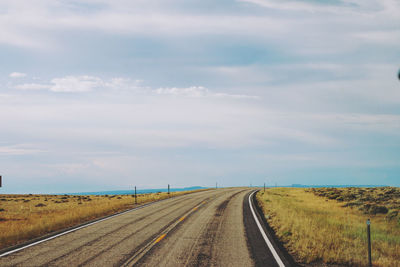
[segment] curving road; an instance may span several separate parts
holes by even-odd
[[[52,239],[0,257],[0,266],[241,266],[279,266],[262,237],[249,208],[249,195],[252,190],[245,188],[232,188],[205,191],[173,198],[122,214]]]

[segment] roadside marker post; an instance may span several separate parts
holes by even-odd
[[[366,221],[367,226],[367,230],[368,246],[368,261],[369,267],[372,267],[371,250],[371,245],[370,228],[370,223],[371,225],[370,219],[367,219],[367,223]]]
[[[2,187],[2,176],[0,174],[0,187]]]
[[[137,196],[136,185],[135,188],[135,204],[137,204]]]
[[[265,191],[265,181],[264,183],[264,193]]]
[[[170,196],[170,184],[168,184],[168,196]]]

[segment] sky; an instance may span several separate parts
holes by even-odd
[[[33,1],[1,0],[0,7],[0,172],[4,180],[0,193],[59,193],[141,188],[200,186],[230,186],[306,184],[311,185],[328,185],[351,184],[400,186],[400,82],[397,77],[400,66],[400,0],[141,0],[37,0]]]

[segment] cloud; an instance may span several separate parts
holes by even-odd
[[[143,81],[143,80],[136,79],[138,80],[133,80],[129,78],[119,77],[114,77],[116,78],[111,78],[109,81],[103,82],[103,86],[106,88],[117,90],[124,90],[139,91],[143,90],[148,89],[148,88],[142,85]]]
[[[226,2],[222,5],[215,4],[219,11],[211,14],[195,9],[202,4],[185,5],[182,8],[182,2],[173,0],[167,4],[160,1],[133,2],[119,1],[106,2],[102,1],[88,1],[83,4],[77,4],[72,1],[57,2],[45,0],[38,4],[27,3],[28,7],[8,1],[3,4],[4,14],[0,14],[0,31],[10,33],[8,37],[0,38],[0,43],[9,43],[18,46],[24,45],[35,49],[38,45],[55,49],[62,49],[74,46],[54,32],[65,33],[65,37],[72,32],[86,36],[101,34],[105,40],[129,36],[156,39],[161,43],[168,42],[181,47],[180,42],[174,42],[180,37],[201,38],[201,46],[206,42],[211,42],[217,36],[222,36],[229,42],[245,37],[248,43],[257,43],[289,54],[308,55],[316,54],[323,55],[353,52],[366,43],[370,42],[369,33],[374,30],[377,39],[382,41],[374,45],[386,45],[385,40],[389,40],[392,46],[398,39],[398,33],[394,32],[400,10],[398,1],[357,0],[325,1],[261,0],[246,0]],[[273,9],[277,14],[264,10],[260,10],[259,5]],[[223,12],[221,7],[228,7],[229,12]],[[305,15],[304,10],[311,14]],[[392,30],[394,36],[390,36]]]
[[[385,46],[397,46],[400,42],[400,31],[398,30],[383,30],[379,31],[368,31],[357,33],[354,34],[354,37],[370,43],[376,43]]]
[[[27,83],[15,85],[14,86],[15,89],[24,90],[46,90],[54,92],[67,92],[71,93],[76,92],[88,92],[100,87],[109,86],[116,86],[115,80],[108,84],[105,84],[102,79],[93,76],[83,75],[81,76],[67,76],[60,78],[54,78],[48,83]]]
[[[330,13],[339,14],[354,13],[358,14],[365,13],[370,13],[380,11],[386,7],[385,3],[381,3],[375,0],[349,0],[327,1],[315,1],[283,0],[238,0],[242,2],[254,3],[253,4],[272,9],[286,10],[293,11],[304,11],[312,13]],[[392,5],[392,7],[396,7],[396,5]],[[385,2],[390,2],[390,0]]]
[[[210,96],[224,98],[241,99],[260,99],[260,97],[258,96],[253,95],[237,94],[218,93],[217,93],[215,93]]]
[[[34,175],[27,170],[32,169],[41,182],[46,174],[57,182],[67,179],[72,184],[72,177],[85,177],[75,183],[81,190],[82,183],[97,180],[99,184],[105,184],[102,179],[117,174],[120,185],[129,184],[132,180],[143,181],[144,176],[147,184],[165,181],[165,176],[172,177],[174,183],[191,176],[187,183],[193,183],[195,176],[200,174],[205,177],[203,181],[214,178],[215,173],[227,176],[227,172],[250,173],[254,170],[265,177],[265,172],[278,172],[294,168],[292,181],[300,181],[297,172],[307,167],[314,168],[367,166],[369,162],[375,162],[376,166],[389,166],[395,157],[389,153],[397,153],[400,116],[387,115],[335,113],[288,111],[282,104],[291,105],[287,102],[278,102],[280,110],[265,103],[265,98],[258,101],[227,101],[218,97],[210,98],[215,92],[205,87],[163,87],[161,96],[150,90],[147,96],[137,95],[129,90],[117,95],[113,88],[100,94],[93,93],[90,97],[65,97],[58,94],[19,94],[20,100],[15,103],[4,99],[0,120],[6,126],[0,133],[1,139],[17,143],[28,142],[35,143],[46,142],[46,154],[41,147],[0,145],[0,168],[7,169],[8,175],[24,177],[28,181]],[[229,183],[239,182],[244,177],[239,175]],[[23,166],[12,171],[10,166]],[[265,153],[277,157],[264,158]],[[383,153],[383,146],[388,146],[387,153]],[[21,157],[35,153],[35,157]],[[361,153],[371,158],[360,158]],[[102,156],[105,151],[110,154]]]
[[[271,32],[279,31],[286,26],[282,23],[267,17],[237,15],[233,14],[223,16],[206,14],[179,12],[173,9],[180,5],[179,1],[171,1],[169,6],[158,3],[140,4],[136,1],[131,3],[107,3],[103,9],[88,8],[88,12],[79,12],[79,8],[68,9],[58,3],[53,5],[53,1],[42,1],[41,5],[27,4],[27,6],[13,5],[11,0],[2,5],[5,12],[0,15],[0,30],[7,33],[7,37],[0,37],[0,43],[29,47],[35,49],[39,47],[46,48],[53,46],[63,47],[54,34],[55,31],[59,32],[70,31],[100,32],[125,36],[195,36],[199,34],[212,34],[234,32],[243,35],[257,35],[260,30]],[[155,8],[160,5],[164,8]]]
[[[31,83],[26,83],[22,84],[16,85],[14,87],[15,89],[24,90],[50,90],[52,86],[50,85],[45,84]]]
[[[9,77],[14,78],[22,78],[28,76],[24,73],[17,72],[13,72],[9,74]]]
[[[8,84],[2,87],[0,121],[5,126],[0,133],[0,139],[9,142],[0,147],[0,169],[14,167],[13,175],[23,177],[22,185],[36,177],[50,177],[71,182],[78,176],[77,188],[84,181],[104,183],[100,178],[117,176],[128,184],[134,179],[149,184],[171,177],[192,183],[198,176],[200,181],[226,175],[231,184],[240,183],[244,177],[265,177],[268,172],[289,177],[288,183],[305,179],[310,175],[324,177],[331,174],[332,182],[349,170],[337,171],[341,167],[367,166],[372,162],[378,162],[380,166],[388,165],[398,158],[400,89],[397,77],[399,57],[400,32],[396,27],[399,23],[399,0],[247,0],[215,1],[149,0],[145,1],[105,0],[62,1],[56,0],[24,1],[0,0],[0,53],[4,58],[3,67]],[[15,155],[24,155],[41,149],[27,146],[14,146],[9,144],[41,143],[44,139],[51,152],[16,159]],[[19,79],[7,75],[15,70],[23,70],[30,74]],[[332,171],[314,171],[331,163],[339,168]],[[392,183],[398,184],[398,165],[392,172]],[[301,175],[304,163],[314,169]],[[89,160],[101,157],[100,153],[110,153],[101,160]],[[282,165],[275,166],[273,159],[282,161]],[[363,181],[363,175],[357,173],[358,181]],[[381,168],[377,176],[388,170]],[[293,165],[299,167],[289,174]],[[133,78],[144,78],[145,82]]]
[[[96,88],[100,87],[104,85],[103,81],[100,78],[91,76],[83,75],[85,76],[68,76],[61,78],[55,78],[50,81],[54,85],[50,87],[50,91],[57,92],[86,92],[91,91]]]
[[[177,87],[169,88],[159,88],[153,91],[157,94],[160,95],[167,95],[180,96],[197,98],[208,97],[224,98],[243,99],[259,99],[259,97],[257,96],[241,94],[233,94],[225,93],[213,92],[206,88],[201,86],[191,86],[193,87],[181,88],[175,88]]]
[[[41,153],[45,152],[45,150],[39,149],[32,145],[26,144],[16,144],[18,145],[4,146],[0,146],[0,156],[6,156],[25,155],[29,155]]]
[[[84,75],[79,76],[66,76],[62,78],[54,78],[48,83],[27,83],[14,85],[14,89],[25,90],[46,90],[57,93],[63,92],[73,93],[90,92],[96,89],[109,90],[129,90],[132,92],[140,93],[144,95],[160,95],[182,97],[202,98],[207,97],[241,99],[259,99],[258,96],[242,94],[232,94],[220,92],[214,92],[202,86],[193,86],[184,88],[172,87],[164,87],[156,89],[152,89],[149,87],[142,85],[143,81],[141,80],[135,80],[120,77],[112,78],[108,81],[106,81],[99,77]]]
[[[159,95],[171,95],[180,96],[199,97],[204,97],[210,94],[208,89],[201,86],[197,87],[198,86],[191,86],[193,87],[183,88],[159,88],[155,90],[155,93]]]

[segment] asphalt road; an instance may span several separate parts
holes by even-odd
[[[231,188],[205,191],[169,199],[103,221],[10,254],[0,258],[0,266],[241,266],[278,266],[273,256],[263,240],[251,214],[248,202],[249,194],[252,190],[245,188]]]

